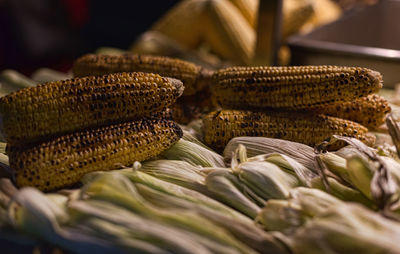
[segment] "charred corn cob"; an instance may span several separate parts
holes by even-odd
[[[138,73],[117,73],[98,77],[94,76],[47,83],[38,86],[20,90],[7,96],[0,98],[0,114],[2,122],[1,130],[8,143],[32,143],[56,135],[92,127],[148,117],[156,112],[164,109],[175,101],[181,95],[183,88],[182,84],[178,79],[164,78],[156,74]]]
[[[216,71],[213,76],[215,83],[211,86],[214,102],[225,108],[241,109],[256,108],[279,108],[291,110],[317,108],[338,102],[347,101],[366,96],[379,90],[382,86],[382,77],[380,73],[365,68],[355,67],[321,66],[292,66],[288,67],[233,67]]]
[[[175,78],[181,80],[185,86],[184,95],[190,95],[202,89],[207,83],[211,77],[211,71],[205,69],[192,63],[178,59],[160,56],[140,55],[131,53],[127,53],[122,55],[102,55],[88,54],[81,57],[75,61],[73,68],[74,77],[80,77],[94,75],[94,76],[120,72],[134,72],[136,71],[152,73],[156,73],[163,76]]]
[[[386,115],[391,111],[388,101],[379,95],[374,94],[349,102],[345,102],[334,105],[321,108],[315,111],[316,112],[353,121],[362,124],[368,128],[375,129],[377,128],[385,122]]]
[[[335,134],[344,136],[355,137],[371,146],[374,141],[374,137],[367,135],[367,128],[351,121],[341,119],[322,115],[315,115],[297,112],[260,112],[233,110],[223,110],[210,113],[204,119],[204,139],[206,144],[218,150],[222,150],[231,138],[242,136],[259,136],[282,139],[302,143],[313,146],[321,142]]]
[[[154,119],[156,120],[143,120],[135,122],[130,122],[102,127],[64,135],[42,143],[30,146],[8,146],[7,151],[10,162],[10,167],[16,171],[16,181],[19,186],[33,186],[44,191],[48,191],[68,186],[78,182],[85,173],[100,170],[110,170],[115,169],[123,165],[129,165],[136,161],[142,161],[150,158],[160,153],[176,142],[182,135],[182,130],[172,121]]]

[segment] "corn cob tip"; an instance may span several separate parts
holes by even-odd
[[[377,87],[379,89],[383,87],[383,79],[382,74],[378,72],[373,70],[369,70],[369,74],[371,81],[371,82],[373,85],[373,87]]]
[[[185,87],[183,85],[182,81],[179,80],[174,78],[168,78],[170,77],[166,78],[169,80],[176,89],[178,93],[179,96],[178,97],[182,95],[184,91]]]

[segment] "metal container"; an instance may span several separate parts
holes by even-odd
[[[340,19],[317,29],[308,34],[291,36],[288,42],[292,54],[291,65],[331,65],[360,66],[370,68],[378,71],[382,73],[384,77],[385,87],[394,87],[395,83],[400,83],[400,0],[382,0],[379,4],[349,11],[343,15]]]

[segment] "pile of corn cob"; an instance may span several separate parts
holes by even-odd
[[[302,66],[297,67],[232,67],[214,72],[211,88],[214,102],[224,109],[209,113],[204,119],[205,143],[215,149],[221,151],[231,138],[242,136],[261,136],[279,138],[303,143],[312,146],[321,142],[335,134],[350,137],[355,137],[369,145],[374,145],[375,136],[369,134],[367,128],[375,129],[384,123],[386,115],[390,110],[388,102],[383,98],[375,94],[382,86],[382,75],[366,68],[352,67],[322,66]],[[333,145],[330,149],[336,149]]]
[[[77,78],[46,83],[14,92],[0,99],[0,110],[2,122],[1,131],[7,143],[7,152],[11,167],[15,172],[17,186],[33,186],[45,191],[57,189],[73,185],[86,173],[98,170],[108,170],[130,165],[137,161],[142,161],[157,155],[180,139],[182,132],[179,126],[171,120],[170,111],[166,108],[174,103],[183,92],[184,88],[180,80],[163,77],[157,74],[140,72],[121,72],[103,75],[99,73],[84,75],[82,69]],[[186,78],[184,72],[182,78]]]

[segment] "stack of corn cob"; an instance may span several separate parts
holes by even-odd
[[[233,67],[220,70],[214,73],[211,89],[214,102],[224,109],[210,113],[204,119],[205,143],[218,150],[222,150],[231,138],[241,136],[262,136],[285,139],[302,143],[313,146],[335,134],[351,137],[355,137],[369,145],[373,145],[375,137],[367,133],[369,128],[376,128],[383,123],[386,115],[391,110],[386,99],[374,94],[382,87],[382,76],[377,72],[365,68],[353,67],[321,66],[306,66],[302,67]]]
[[[136,161],[142,161],[155,156],[175,143],[182,135],[182,131],[178,125],[170,120],[166,108],[175,102],[182,93],[184,88],[182,82],[176,79],[162,77],[157,74],[138,72],[122,72],[108,75],[83,77],[60,81],[46,83],[14,92],[0,99],[1,131],[7,142],[7,152],[11,167],[15,172],[17,186],[33,186],[45,191],[57,189],[77,183],[84,174],[92,171],[116,169],[122,165],[130,165]]]
[[[130,53],[126,53],[118,55],[103,55],[87,54],[76,60],[73,67],[74,76],[79,77],[90,75],[100,75],[121,72],[139,71],[146,72],[151,72],[159,74],[163,76],[175,78],[182,81],[185,88],[182,96],[171,106],[173,119],[179,123],[184,124],[188,123],[191,119],[199,118],[203,110],[212,106],[209,94],[208,84],[211,78],[212,72],[207,69],[186,61],[167,57],[145,55],[141,55]]]

